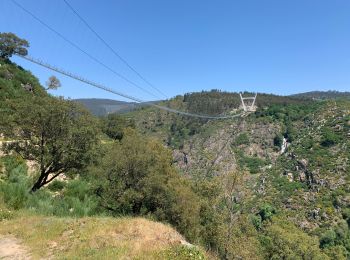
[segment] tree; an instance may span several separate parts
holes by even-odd
[[[165,221],[173,225],[189,239],[193,239],[198,237],[199,227],[199,207],[198,198],[191,188],[188,181],[179,175],[171,165],[172,161],[171,153],[159,142],[145,138],[135,132],[135,130],[128,128],[125,132],[123,139],[119,142],[113,143],[103,159],[102,164],[96,169],[97,183],[99,180],[98,194],[101,198],[101,202],[103,207],[109,210],[115,215],[142,215],[151,216],[160,221]]]
[[[85,168],[94,158],[93,148],[97,141],[97,129],[95,128],[96,122],[86,111],[80,108],[73,102],[61,100],[49,97],[28,97],[28,101],[14,105],[14,114],[12,121],[14,126],[10,135],[15,141],[7,144],[5,148],[6,152],[15,152],[20,155],[23,159],[35,161],[38,165],[39,169],[39,176],[32,188],[33,192],[39,189],[50,182],[63,173],[74,173]]]
[[[29,43],[24,39],[19,38],[19,37],[12,33],[0,33],[0,57],[4,59],[8,59],[9,58],[14,54],[16,54],[24,56],[28,54],[27,48],[29,47]]]
[[[131,128],[135,128],[135,122],[120,115],[113,113],[114,114],[109,114],[103,121],[103,126],[102,131],[109,137],[115,140],[121,140],[123,137],[125,128],[129,127]]]
[[[46,83],[47,88],[45,89],[47,90],[51,89],[55,90],[59,88],[60,86],[61,88],[61,83],[59,79],[57,77],[53,76],[51,76]]]

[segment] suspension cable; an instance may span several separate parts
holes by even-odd
[[[241,113],[233,115],[221,116],[214,116],[198,114],[191,113],[174,109],[149,102],[144,101],[138,98],[132,96],[112,89],[108,87],[98,83],[92,81],[72,73],[57,67],[44,62],[38,59],[28,56],[17,55],[15,55],[28,61],[46,68],[66,76],[84,83],[103,90],[125,98],[140,103],[173,113],[186,116],[199,118],[206,119],[229,119],[238,117],[246,115],[246,113]]]
[[[91,32],[112,52],[117,58],[121,61],[131,70],[141,79],[147,84],[155,90],[166,98],[168,98],[166,94],[165,94],[151,83],[143,76],[132,66],[131,66],[129,62],[118,53],[115,49],[111,47],[111,45],[104,40],[96,31],[79,13],[68,1],[69,0],[63,0],[63,1],[66,5]]]
[[[10,1],[25,12],[42,25],[52,32],[58,36],[70,45],[81,52],[82,53],[87,56],[96,63],[100,65],[114,74],[125,81],[143,91],[156,98],[159,98],[151,92],[132,81],[130,80],[126,77],[116,71],[112,68],[101,61],[83,49],[78,45],[70,40],[62,34],[46,23],[20,4],[15,0],[10,0]]]

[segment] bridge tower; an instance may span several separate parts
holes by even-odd
[[[243,109],[246,112],[252,112],[256,111],[255,101],[256,101],[257,94],[256,92],[255,96],[245,97],[244,98],[240,92],[240,97]]]

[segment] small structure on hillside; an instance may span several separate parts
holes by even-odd
[[[242,105],[243,110],[246,112],[255,112],[257,107],[256,107],[255,103],[257,95],[257,93],[252,97],[253,96],[247,97],[242,97],[242,95],[240,92],[240,97]]]

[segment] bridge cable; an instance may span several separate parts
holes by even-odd
[[[92,60],[105,68],[125,81],[143,91],[156,98],[160,98],[155,95],[149,91],[140,86],[134,82],[130,80],[107,65],[81,48],[76,44],[67,38],[59,32],[47,24],[42,20],[36,16],[31,12],[25,8],[16,1],[14,0],[9,0],[14,4],[28,14],[37,21],[45,27],[54,33],[62,39],[81,52],[87,56]]]
[[[165,94],[151,83],[144,77],[133,67],[113,48],[112,49],[111,45],[106,42],[92,27],[78,12],[67,0],[63,0],[63,1],[74,14],[79,18],[82,23],[84,23],[87,28],[104,44],[117,58],[121,61],[131,70],[140,78],[147,84],[155,90],[166,98],[168,98],[166,94]]]
[[[66,76],[84,83],[103,90],[114,94],[128,99],[133,101],[157,108],[168,112],[175,113],[180,115],[199,118],[206,119],[230,119],[246,115],[246,113],[242,113],[233,115],[225,116],[215,116],[196,114],[178,110],[152,103],[153,102],[146,102],[142,100],[115,90],[103,85],[84,78],[82,77],[49,64],[29,56],[23,56],[17,54],[17,56],[28,61],[46,68]]]

